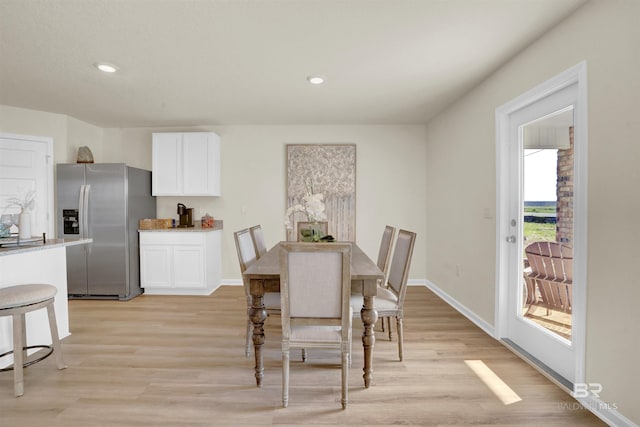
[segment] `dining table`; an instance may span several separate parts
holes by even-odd
[[[248,312],[249,319],[253,324],[253,341],[255,360],[255,375],[257,386],[261,387],[264,374],[264,369],[262,347],[265,341],[264,323],[268,314],[264,304],[263,297],[266,292],[280,292],[280,260],[281,246],[283,242],[279,242],[249,266],[242,275],[249,281],[252,304]],[[364,352],[364,384],[366,388],[370,386],[373,374],[372,355],[375,342],[374,327],[378,317],[375,305],[378,285],[384,280],[384,274],[370,258],[352,241],[351,269],[351,292],[363,295],[363,305],[360,312],[364,329],[362,336],[362,340]]]

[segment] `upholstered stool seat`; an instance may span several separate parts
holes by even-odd
[[[54,306],[54,301],[57,290],[54,286],[47,284],[23,284],[0,289],[0,316],[12,316],[13,328],[13,350],[0,355],[2,357],[13,354],[14,358],[13,367],[2,369],[2,371],[14,369],[14,393],[16,397],[23,395],[24,391],[23,376],[23,368],[46,358],[53,352],[56,356],[56,362],[59,369],[67,368],[64,362],[57,329]],[[26,334],[25,313],[47,307],[47,309],[52,345],[40,345],[26,346]],[[44,355],[25,363],[26,349],[45,348],[50,350]]]

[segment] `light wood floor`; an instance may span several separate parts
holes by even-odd
[[[374,381],[369,389],[363,388],[361,328],[354,329],[353,366],[350,372],[349,407],[344,411],[340,409],[340,378],[339,357],[327,351],[310,351],[306,364],[292,358],[290,402],[287,409],[281,408],[281,365],[279,317],[269,317],[265,330],[267,334],[264,387],[256,388],[253,372],[254,360],[244,356],[245,301],[242,288],[224,286],[208,297],[139,296],[130,302],[70,300],[70,322],[72,335],[63,340],[63,351],[69,369],[58,371],[53,357],[25,369],[25,396],[13,398],[12,372],[0,373],[0,426],[225,426],[248,425],[443,425],[558,425],[587,426],[604,424],[565,393],[423,287],[410,287],[407,296],[405,322],[405,362],[397,362],[397,345],[379,332],[374,352]],[[481,360],[523,400],[506,406],[466,365],[465,360]]]

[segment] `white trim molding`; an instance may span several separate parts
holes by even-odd
[[[427,280],[426,283],[426,287],[436,294],[439,297],[485,332],[490,336],[496,338],[495,334],[495,330],[493,326],[480,317],[474,312],[442,290],[433,283]]]
[[[580,405],[578,409],[586,409],[593,413],[610,426],[623,427],[638,427],[638,425],[621,414],[617,409],[617,405],[613,404],[607,403],[592,395],[584,398],[575,398],[580,403],[576,403],[576,405]]]

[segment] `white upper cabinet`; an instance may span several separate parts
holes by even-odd
[[[152,133],[152,164],[153,168],[152,181],[152,195],[157,196],[220,196],[220,137],[212,132],[199,132],[177,133]]]

